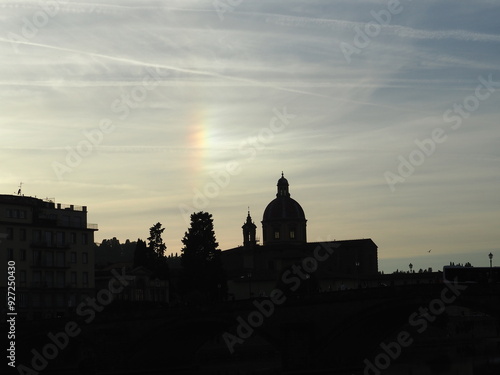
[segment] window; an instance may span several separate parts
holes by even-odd
[[[65,233],[63,232],[57,232],[57,245],[65,245],[66,240],[65,237]]]
[[[39,230],[33,230],[33,241],[36,242],[40,242],[41,240],[41,231]]]
[[[26,217],[26,210],[12,209],[7,209],[6,212],[8,218],[23,219],[27,218]]]
[[[57,252],[56,257],[56,265],[59,267],[64,267],[65,265],[65,253],[63,252]]]
[[[54,253],[49,251],[45,252],[45,261],[44,266],[52,267],[54,264]]]
[[[22,241],[26,241],[26,229],[22,229],[24,228],[20,229],[20,240]]]
[[[45,231],[44,234],[44,239],[46,244],[48,245],[52,245],[53,240],[52,236],[52,232],[48,231]]]
[[[33,250],[33,265],[41,265],[41,254],[40,250]]]
[[[40,298],[40,294],[32,294],[32,303],[33,307],[40,307],[40,301],[41,303],[40,299],[41,300]]]
[[[295,239],[295,230],[291,230],[290,233],[290,239]]]
[[[87,233],[83,233],[82,236],[82,244],[87,245],[88,243],[88,237]]]
[[[88,287],[88,272],[83,272],[82,275],[82,279],[83,287]]]
[[[71,287],[76,287],[77,285],[77,272],[73,271],[72,271],[70,275],[70,279]]]
[[[70,255],[70,263],[77,263],[77,253],[75,252],[71,252]]]
[[[88,253],[84,252],[83,254],[82,252],[82,263],[84,264],[88,264]]]
[[[275,230],[274,234],[274,238],[277,239],[281,238],[280,237],[280,232],[276,230]]]
[[[76,233],[73,232],[70,234],[71,238],[71,242],[72,244],[76,244],[77,242],[77,237]]]
[[[50,288],[54,286],[54,276],[53,271],[46,271],[45,274],[45,282],[46,286]]]
[[[8,261],[13,260],[14,260],[14,252],[12,248],[8,248],[10,249],[7,249],[7,259]]]
[[[67,215],[62,215],[61,218],[61,222],[62,226],[69,226],[69,221],[70,223],[69,216]]]
[[[34,271],[33,274],[33,286],[38,287],[40,286],[41,280],[41,272],[39,271]]]
[[[18,306],[22,308],[26,308],[27,306],[27,297],[25,293],[17,293],[17,302]]]
[[[70,307],[74,307],[76,304],[76,296],[75,294],[71,294],[69,297],[68,302],[68,306]]]
[[[21,249],[20,254],[20,260],[22,261],[26,261],[26,255],[27,253],[25,249]]]
[[[20,270],[20,272],[19,279],[20,283],[26,283],[26,271],[24,270]]]
[[[7,239],[8,239],[12,240],[14,237],[14,232],[13,228],[9,227],[8,229],[7,227]]]
[[[79,216],[73,216],[71,219],[71,225],[72,227],[81,228],[82,226],[82,218]]]
[[[66,279],[65,275],[66,276],[64,271],[57,271],[56,276],[56,286],[59,288],[61,288],[65,287]]]

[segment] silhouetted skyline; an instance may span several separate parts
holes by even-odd
[[[260,232],[261,213],[275,193],[275,181],[283,169],[293,188],[290,195],[300,203],[308,217],[308,241],[372,237],[379,247],[379,269],[389,272],[413,262],[415,268],[440,267],[452,261],[487,266],[490,251],[498,258],[498,163],[499,159],[498,106],[500,91],[498,5],[488,1],[458,4],[450,0],[437,3],[402,1],[393,9],[385,1],[338,2],[304,1],[244,2],[217,9],[213,2],[185,1],[157,2],[147,1],[109,1],[104,4],[62,3],[53,8],[29,2],[22,6],[4,4],[0,29],[0,93],[2,97],[0,154],[1,194],[15,194],[21,181],[24,195],[53,198],[58,202],[84,202],[89,208],[89,219],[100,226],[96,241],[116,237],[122,242],[146,237],[151,223],[162,222],[168,254],[179,252],[191,213],[202,210],[213,214],[215,234],[222,250],[241,244],[241,226],[249,208]]]

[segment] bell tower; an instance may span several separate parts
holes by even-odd
[[[242,227],[243,231],[243,244],[245,247],[252,246],[256,245],[256,230],[257,226],[254,224],[250,215],[250,211],[248,209],[248,214],[245,222]]]

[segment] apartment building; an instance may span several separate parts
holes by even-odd
[[[82,299],[95,294],[94,269],[94,233],[97,229],[97,225],[87,223],[87,206],[65,205],[51,201],[20,195],[0,195],[0,256],[4,258],[0,270],[0,290],[5,293],[7,289],[7,266],[11,260],[15,262],[16,292],[16,309],[19,319],[37,319],[61,317],[70,314]]]

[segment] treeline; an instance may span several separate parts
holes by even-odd
[[[172,272],[169,268],[169,258],[165,254],[167,248],[163,240],[163,233],[165,229],[159,222],[150,227],[150,234],[146,241],[139,239],[133,242],[127,240],[122,245],[116,237],[102,241],[96,248],[96,266],[100,267],[115,263],[129,263],[136,267],[143,266],[152,272],[152,277],[164,280],[169,280],[173,297],[178,298],[190,303],[206,303],[225,299],[227,294],[226,272],[223,268],[214,230],[212,215],[206,212],[200,211],[191,215],[191,223],[182,240],[183,245],[180,257],[182,267],[180,272]]]
[[[105,239],[99,244],[94,244],[95,248],[95,261],[96,265],[100,266],[113,263],[123,263],[133,262],[134,254],[137,243],[136,241],[131,242],[128,238],[124,243],[120,243],[116,236],[111,239]]]

